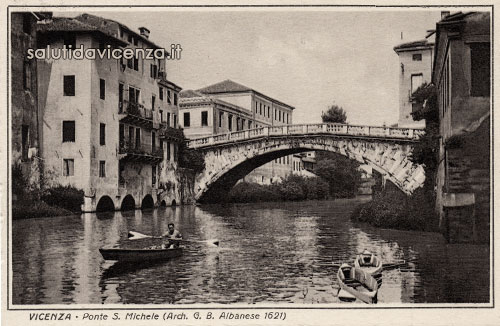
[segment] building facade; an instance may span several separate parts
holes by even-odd
[[[437,196],[436,206],[440,216],[440,225],[450,242],[488,242],[490,237],[490,189],[491,185],[490,164],[491,155],[490,134],[491,100],[490,95],[491,79],[490,14],[485,12],[473,12],[471,13],[459,13],[447,16],[437,24],[435,58],[432,80],[437,89],[437,95],[440,135],[440,144],[438,172],[436,184]]]
[[[422,84],[431,82],[432,77],[433,55],[434,44],[432,40],[433,32],[430,32],[427,38],[423,40],[400,44],[393,49],[397,54],[399,58],[400,69],[399,76],[399,111],[398,126],[405,128],[425,128],[425,120],[418,121],[414,121],[412,115],[412,95]]]
[[[183,91],[180,106],[180,122],[187,138],[196,138],[237,131],[269,126],[291,124],[294,107],[272,98],[255,90],[230,80],[227,80],[214,84],[195,91]],[[280,181],[293,171],[292,154],[272,161],[254,170],[244,178],[245,181],[266,184]]]
[[[10,59],[11,65],[11,121],[12,125],[11,132],[11,160],[13,167],[13,175],[24,178],[29,188],[38,188],[40,184],[40,176],[42,167],[40,155],[41,117],[38,111],[38,95],[37,62],[33,60],[28,60],[27,55],[29,49],[36,49],[37,43],[37,22],[51,17],[51,13],[23,12],[14,12],[11,16],[11,55]],[[13,191],[14,200],[17,200],[17,192]]]
[[[131,209],[141,207],[151,207],[160,203],[170,204],[179,202],[179,195],[172,185],[168,190],[161,187],[168,182],[176,184],[172,174],[176,167],[176,155],[180,137],[173,129],[177,128],[179,87],[167,80],[165,60],[140,57],[129,59],[76,59],[38,60],[39,91],[39,104],[43,117],[43,139],[42,144],[45,166],[54,178],[54,182],[63,185],[70,185],[84,190],[85,196],[83,211],[91,211],[103,209]],[[39,48],[68,49],[74,53],[81,46],[85,49],[146,48],[163,49],[149,39],[149,32],[145,27],[136,32],[117,22],[88,14],[83,14],[74,18],[55,18],[49,23],[40,26]]]

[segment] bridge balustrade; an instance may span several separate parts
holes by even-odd
[[[188,141],[188,146],[194,148],[203,146],[247,139],[271,136],[280,135],[319,134],[347,135],[371,137],[394,138],[416,140],[420,137],[425,134],[425,130],[417,129],[370,126],[362,126],[341,124],[329,123],[323,123],[321,124],[303,124],[293,125],[269,126],[252,129],[221,134],[202,138],[194,139]]]

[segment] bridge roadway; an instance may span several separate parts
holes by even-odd
[[[202,148],[236,142],[265,137],[290,135],[291,136],[302,136],[324,134],[350,138],[379,139],[383,139],[401,141],[417,142],[420,137],[425,133],[422,129],[369,126],[354,125],[330,123],[323,123],[319,124],[297,124],[263,127],[221,134],[188,140],[188,147],[195,149]]]

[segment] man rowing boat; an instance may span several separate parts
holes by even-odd
[[[178,248],[179,246],[179,241],[174,240],[177,239],[182,239],[182,235],[179,231],[175,229],[175,227],[173,223],[169,223],[168,226],[168,231],[162,235],[166,239],[165,244],[164,242],[166,248]]]

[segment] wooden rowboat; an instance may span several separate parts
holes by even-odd
[[[110,260],[122,262],[146,262],[152,261],[167,260],[182,255],[182,248],[158,249],[152,249],[148,248],[144,249],[121,249],[117,248],[109,249],[102,248],[98,249],[105,260]]]
[[[370,252],[366,250],[361,254],[357,255],[354,261],[354,267],[360,268],[373,276],[377,276],[381,273],[383,269],[383,265],[382,260],[375,255]]]
[[[371,275],[359,268],[353,267],[347,264],[342,264],[339,269],[337,274],[337,278],[341,289],[351,294],[360,300],[366,303],[377,303],[378,283]]]

